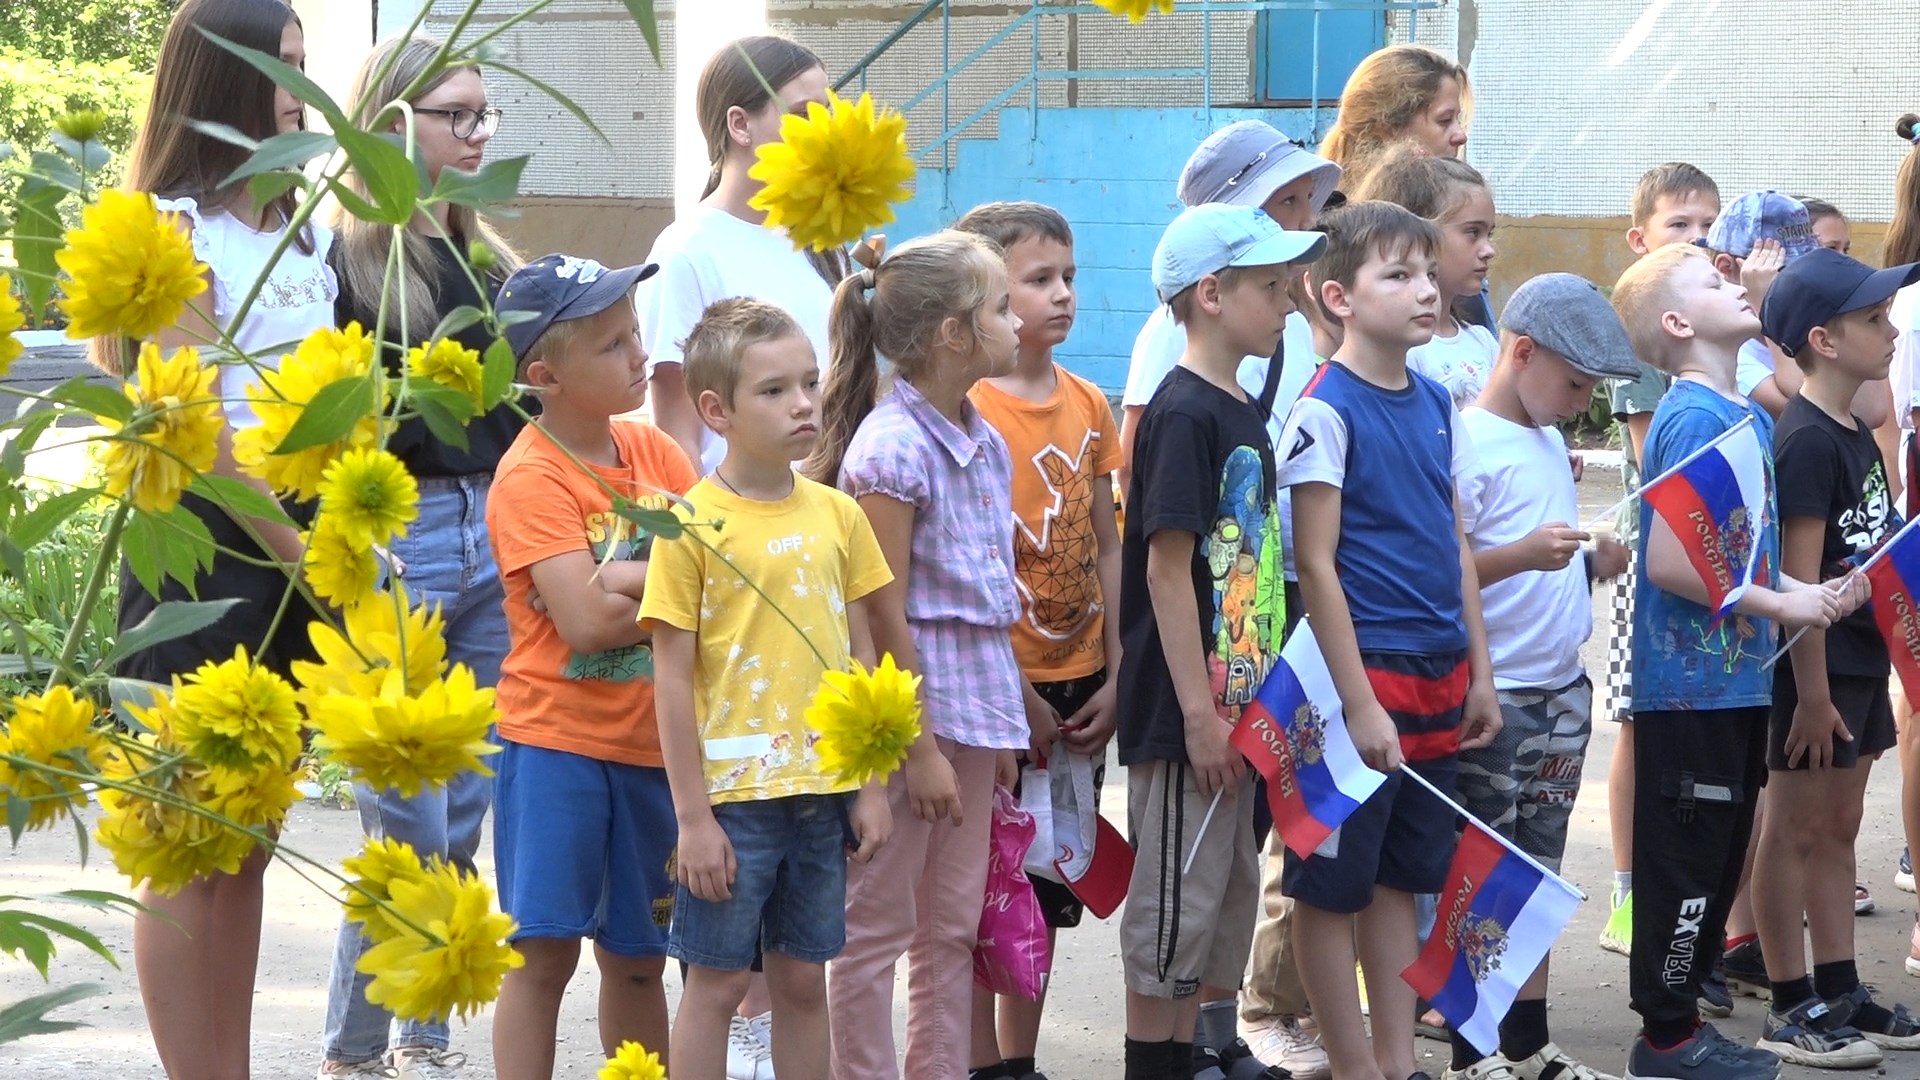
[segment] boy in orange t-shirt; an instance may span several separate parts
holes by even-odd
[[[578,963],[581,938],[592,938],[600,974],[599,1031],[608,1057],[627,1039],[664,1054],[669,1023],[662,978],[675,882],[672,863],[678,829],[655,728],[651,642],[637,622],[650,539],[617,514],[612,492],[643,507],[663,508],[698,481],[696,470],[676,442],[651,425],[613,419],[643,404],[646,384],[632,293],[654,265],[610,270],[592,261],[551,254],[525,266],[504,283],[496,308],[534,316],[506,329],[519,365],[519,379],[539,393],[543,412],[518,437],[498,466],[486,514],[505,593],[510,644],[497,691],[501,753],[496,761],[494,848],[502,908],[518,922],[512,942],[526,963],[505,977],[494,1019],[494,1051],[501,1076],[552,1076],[561,996]]]
[[[1121,459],[1116,424],[1106,397],[1098,388],[1054,363],[1052,353],[1072,328],[1076,307],[1071,227],[1055,209],[1033,202],[1000,202],[978,206],[953,227],[991,238],[1004,249],[1013,310],[1020,320],[1015,368],[1007,375],[981,380],[969,394],[972,403],[1006,440],[1013,462],[1016,580],[1022,612],[1013,629],[1014,649],[1027,681],[1024,697],[1035,741],[1021,775],[1061,749],[1092,757],[1097,790],[1116,717],[1112,676],[1119,663],[1118,619],[1105,617],[1119,594],[1120,546],[1111,477]],[[1044,1002],[1001,997],[996,1032],[994,994],[976,991],[971,1077],[1039,1078],[1034,1059]],[[1078,925],[1085,906],[1060,882],[1030,877],[1050,930]]]

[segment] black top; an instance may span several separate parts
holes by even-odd
[[[1775,466],[1780,518],[1811,517],[1826,521],[1820,571],[1822,580],[1842,575],[1850,568],[1847,559],[1866,553],[1890,534],[1897,524],[1881,456],[1871,431],[1856,417],[1851,431],[1801,396],[1788,402],[1775,431]],[[1889,654],[1869,607],[1864,606],[1826,631],[1826,651],[1829,674],[1885,679],[1889,674]]]
[[[1175,367],[1146,406],[1138,429],[1122,550],[1120,633],[1126,661],[1120,668],[1119,699],[1128,702],[1118,725],[1119,760],[1122,766],[1157,760],[1186,762],[1184,718],[1169,671],[1147,582],[1149,537],[1169,529],[1193,534],[1195,543],[1190,569],[1201,640],[1217,706],[1231,719],[1253,696],[1278,654],[1285,618],[1274,460],[1266,426],[1257,404],[1221,389],[1186,367]]]
[[[469,447],[464,450],[438,440],[419,417],[403,422],[389,441],[389,448],[417,478],[490,475],[525,424],[513,410],[503,405],[467,424]],[[385,351],[389,369],[397,372],[404,363],[406,349],[426,342],[444,314],[462,306],[482,306],[483,299],[447,244],[435,239],[430,245],[436,259],[438,311],[430,317],[407,321],[415,332],[404,339],[398,332],[397,315],[390,309],[387,343],[399,349]],[[357,320],[370,331],[376,323],[379,298],[355,296],[342,267],[343,245],[335,243],[331,255],[341,285],[335,308],[338,325]],[[484,353],[492,340],[484,326],[478,323],[450,336],[466,347]],[[479,275],[490,289],[497,289],[501,279]],[[526,398],[522,404],[530,412],[538,412],[537,400]]]

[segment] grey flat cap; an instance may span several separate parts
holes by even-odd
[[[1549,273],[1532,278],[1513,293],[1499,319],[1501,329],[1526,336],[1559,355],[1584,374],[1599,378],[1636,378],[1640,368],[1625,329],[1613,306],[1592,283],[1572,273]]]

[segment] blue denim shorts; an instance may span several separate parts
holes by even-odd
[[[663,769],[608,762],[570,753],[520,744],[501,738],[502,751],[496,758],[494,853],[502,909],[519,923],[513,938],[591,939],[618,956],[664,956],[672,913],[677,822],[666,775]]]
[[[681,884],[675,892],[669,954],[689,964],[724,971],[746,970],[755,960],[756,948],[809,963],[824,963],[837,957],[845,945],[845,895],[850,793],[723,803],[712,808],[735,853],[736,871],[729,901],[703,902]]]

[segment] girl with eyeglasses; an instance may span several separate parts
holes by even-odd
[[[448,661],[469,665],[481,686],[496,684],[508,641],[504,596],[486,525],[486,505],[494,469],[524,423],[504,404],[468,424],[466,448],[441,442],[419,418],[404,422],[388,444],[419,482],[418,518],[390,549],[392,579],[407,590],[409,604],[438,606],[444,618]],[[335,319],[375,327],[383,294],[388,300],[382,356],[392,371],[405,363],[408,348],[427,343],[444,315],[460,306],[482,306],[521,260],[504,239],[470,208],[439,202],[400,236],[405,273],[389,283],[387,271],[395,235],[390,226],[362,221],[337,208],[333,262],[342,284]],[[354,968],[369,943],[357,924],[342,919],[333,956],[323,1043],[322,1076],[401,1076],[413,1080],[444,1080],[456,1075],[465,1055],[450,1052],[446,1023],[394,1022],[388,1011],[365,1000],[369,977]],[[355,785],[356,801],[367,836],[409,842],[423,859],[437,855],[471,873],[490,799],[491,780],[468,772],[441,788],[408,797]],[[415,145],[429,183],[437,183],[445,169],[477,172],[502,113],[492,107],[477,67],[445,71],[409,99]],[[376,47],[362,64],[351,92],[365,126],[405,134],[406,116],[394,100],[424,72],[441,45],[428,38],[393,38]],[[474,325],[450,336],[461,346],[483,352],[491,342],[483,326]],[[493,253],[493,267],[470,275],[461,258],[474,243]],[[365,182],[350,173],[348,187],[365,196]]]

